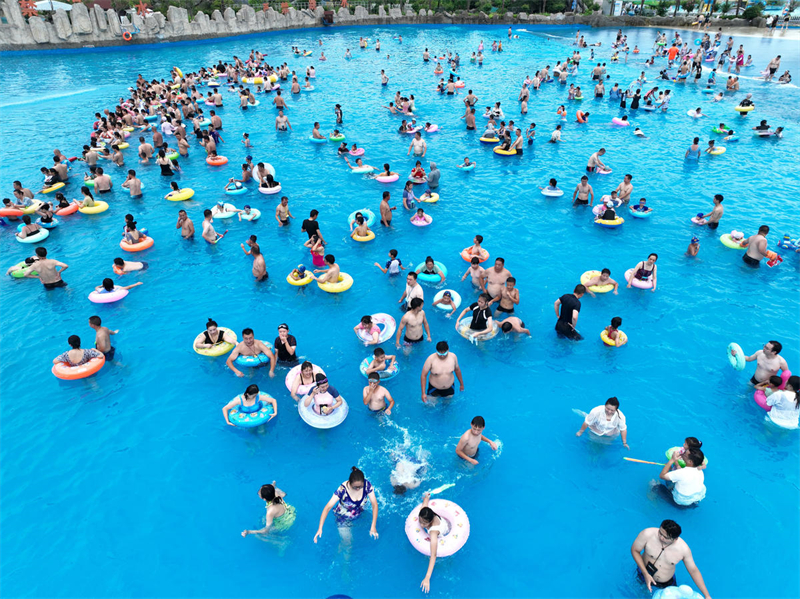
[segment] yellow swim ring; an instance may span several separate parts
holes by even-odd
[[[353,278],[348,274],[341,271],[337,283],[317,283],[319,288],[329,293],[341,293],[351,288],[353,284]]]
[[[594,293],[607,293],[613,290],[614,286],[610,284],[605,285],[594,285],[587,288]],[[596,270],[585,271],[581,276],[580,279],[581,284],[586,285],[586,282],[597,276],[598,276],[602,273]]]
[[[600,337],[605,344],[609,346],[615,347],[619,347],[627,343],[628,339],[626,335],[622,330],[618,330],[618,343],[608,337],[606,330],[605,329],[601,332]]]

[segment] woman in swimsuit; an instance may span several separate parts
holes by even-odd
[[[305,247],[309,248],[312,256],[312,261],[313,265],[320,268],[325,266],[324,259],[325,247],[317,234],[313,234],[311,238],[304,243]]]
[[[422,507],[419,512],[419,524],[427,533],[430,539],[430,557],[427,572],[421,584],[423,592],[428,593],[430,590],[430,578],[433,572],[436,561],[439,535],[443,537],[449,534],[451,527],[450,522],[435,513],[428,505],[430,498],[430,493],[425,493]]]
[[[296,512],[294,507],[285,503],[284,498],[287,494],[276,487],[274,480],[273,483],[264,485],[259,489],[259,497],[266,502],[266,513],[263,528],[256,530],[245,530],[241,533],[244,538],[250,534],[264,535],[271,531],[276,532],[281,532],[287,530],[294,522],[296,518]]]
[[[166,152],[162,149],[158,151],[158,156],[156,159],[156,163],[161,167],[161,176],[173,176],[173,163],[171,159],[166,158]]]
[[[627,287],[630,288],[634,278],[640,281],[645,282],[652,281],[652,286],[651,290],[653,293],[656,289],[657,281],[657,269],[656,262],[658,257],[656,253],[651,253],[648,257],[647,261],[640,261],[633,269],[634,273],[632,278],[628,282]]]
[[[415,210],[415,203],[418,199],[413,192],[413,181],[407,181],[403,193],[402,200],[404,208],[408,210]]]
[[[194,346],[197,349],[209,349],[217,345],[227,342],[236,344],[235,335],[226,331],[219,330],[217,323],[212,319],[209,318],[206,324],[206,330],[199,334],[195,339]],[[233,339],[225,338],[233,335]]]
[[[375,540],[379,536],[376,527],[378,512],[378,504],[371,483],[366,480],[363,472],[354,466],[347,481],[342,483],[325,506],[321,515],[318,529],[314,537],[315,544],[322,535],[323,526],[329,512],[333,509],[337,525],[342,539],[349,542],[351,537],[350,528],[353,522],[361,515],[364,510],[366,500],[368,497],[372,507],[372,521],[369,533]]]
[[[377,325],[373,323],[371,316],[365,314],[362,318],[359,324],[354,327],[354,331],[358,337],[363,339],[360,334],[363,332],[364,337],[370,338],[370,341],[364,341],[366,345],[378,344],[381,330]]]
[[[311,388],[315,386],[316,382],[315,375],[315,367],[309,360],[302,363],[299,372],[292,383],[290,392],[292,397],[295,401],[299,401],[299,395],[306,395]]]

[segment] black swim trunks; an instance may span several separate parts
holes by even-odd
[[[509,308],[505,308],[499,305],[498,305],[496,309],[497,312],[502,312],[510,314],[514,314],[514,307]]]
[[[707,226],[708,226],[709,229],[714,230],[718,228],[719,226],[719,222],[709,222]]]
[[[421,336],[420,338],[416,339],[411,339],[404,335],[404,341],[409,344],[418,343],[423,341],[423,337]]]
[[[290,222],[287,218],[287,220],[280,220],[281,226],[287,226],[291,223]]]
[[[583,200],[579,198],[577,199],[576,199],[574,203],[577,205],[587,205],[589,204],[589,200],[587,199]]]
[[[677,586],[676,578],[674,574],[670,580],[663,582],[654,581],[655,586],[662,589],[667,588],[673,586]],[[640,569],[637,568],[637,576],[640,581],[644,582],[644,577]]]
[[[108,352],[103,352],[104,357],[105,355],[106,361],[111,361],[114,359],[116,348],[112,346]]]
[[[435,397],[449,397],[454,395],[454,385],[446,389],[439,389],[435,388],[429,384],[427,392],[427,395]]]
[[[751,384],[756,385],[760,384],[763,381],[759,381],[753,376],[752,378],[751,376],[750,382]]]
[[[752,258],[746,254],[744,255],[743,256],[743,261],[748,265],[752,267],[760,267],[760,261]]]
[[[555,325],[555,329],[557,333],[560,337],[565,337],[572,340],[582,340],[583,338],[573,327],[566,323],[559,320]]]
[[[469,130],[475,130],[475,127],[473,127],[467,126],[466,129]]]
[[[521,148],[516,148],[516,152],[518,156],[522,156],[523,154],[523,149]]]
[[[66,282],[62,280],[58,280],[60,281],[49,283],[43,283],[44,288],[47,289],[53,289],[67,286]]]

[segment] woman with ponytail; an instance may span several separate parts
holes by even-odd
[[[245,530],[241,533],[243,537],[253,534],[268,534],[270,531],[279,532],[286,530],[294,523],[296,516],[295,508],[284,501],[286,493],[276,487],[274,480],[272,484],[266,484],[261,487],[259,491],[259,496],[266,504],[266,514],[263,528],[256,530]]]

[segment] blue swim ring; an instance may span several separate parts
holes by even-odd
[[[55,218],[52,219],[52,222],[48,223],[43,223],[40,218],[36,220],[36,224],[40,226],[45,229],[52,229],[58,226],[58,220]]]
[[[236,187],[232,189],[228,189],[226,186],[225,192],[226,194],[233,195],[240,195],[247,192],[248,188],[242,185],[241,187]]]
[[[442,282],[438,274],[422,274],[421,271],[425,266],[424,262],[416,267],[415,272],[417,273],[417,277],[419,281],[430,283],[437,283]],[[434,261],[434,265],[438,267],[444,275],[446,277],[448,273],[447,269],[445,265],[438,261]]]
[[[242,428],[252,428],[258,426],[267,422],[274,412],[272,405],[266,402],[264,398],[275,399],[265,393],[260,393],[258,402],[251,412],[242,412],[240,407],[234,407],[228,414],[229,420],[236,426]],[[237,398],[242,400],[242,395],[238,395]]]
[[[645,219],[650,218],[654,211],[651,209],[646,212],[636,211],[631,206],[630,211],[632,217],[640,219]]]
[[[235,365],[245,367],[259,367],[270,363],[270,359],[265,354],[261,353],[253,356],[247,356],[239,355],[233,362]],[[264,344],[271,352],[274,349],[271,343],[265,341]]]
[[[399,367],[396,361],[392,368],[388,368],[382,371],[378,371],[377,374],[379,374],[381,380],[389,380],[393,378],[397,375],[399,371]],[[372,360],[372,356],[368,356],[361,362],[360,367],[360,372],[366,377],[368,378],[367,369]]]
[[[376,216],[373,211],[367,208],[363,208],[352,212],[348,217],[348,225],[354,223],[356,214],[359,212],[364,216],[367,226],[371,227],[375,224],[376,220]]]
[[[309,141],[312,143],[323,144],[323,143],[327,143],[327,138],[319,138],[309,137]]]

